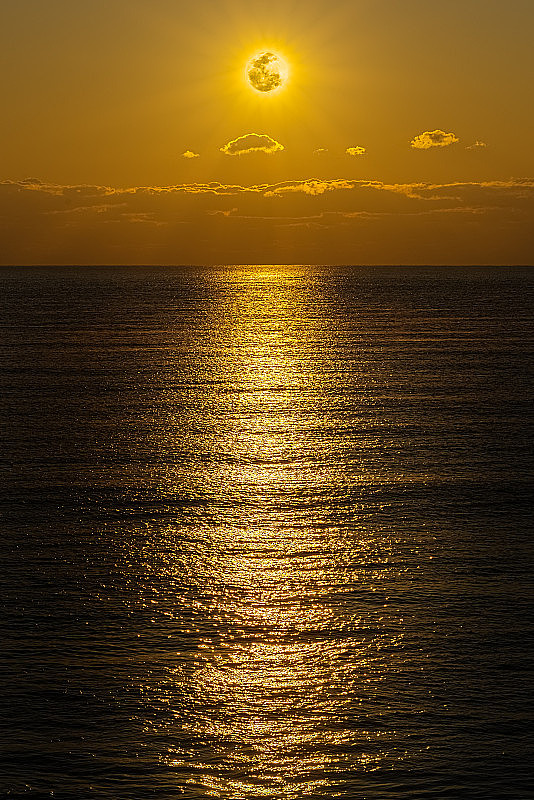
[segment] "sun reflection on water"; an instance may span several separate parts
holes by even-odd
[[[382,758],[379,742],[385,735],[379,724],[367,731],[358,724],[358,709],[387,677],[387,665],[400,638],[398,621],[381,616],[382,579],[394,554],[394,541],[366,527],[366,513],[349,493],[350,486],[363,478],[357,471],[347,472],[346,439],[335,420],[344,377],[334,365],[339,336],[328,298],[317,294],[313,281],[304,269],[280,270],[268,267],[223,272],[215,278],[214,291],[194,332],[195,348],[187,347],[168,368],[177,372],[180,400],[180,413],[171,412],[160,435],[178,455],[161,474],[162,493],[183,500],[177,521],[147,540],[144,557],[156,573],[167,575],[167,587],[159,605],[175,622],[176,655],[166,663],[165,679],[147,689],[155,704],[167,710],[150,724],[165,743],[160,758],[180,785],[195,787],[206,796],[228,798],[332,796],[350,757],[352,770],[371,771]]]

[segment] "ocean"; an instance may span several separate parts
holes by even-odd
[[[0,269],[1,484],[0,797],[66,800],[225,800],[351,798],[355,800],[530,800],[534,797],[533,498],[534,268],[462,268],[255,266],[239,267],[114,267],[4,268]]]

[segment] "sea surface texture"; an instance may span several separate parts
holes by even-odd
[[[2,467],[0,637],[0,797],[66,800],[289,800],[331,798],[365,800],[532,800],[534,794],[533,503],[534,270],[517,269],[245,267],[3,269],[0,273]]]

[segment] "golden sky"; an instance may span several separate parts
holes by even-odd
[[[534,264],[534,107],[532,103],[534,0],[208,0],[2,0],[0,7],[0,74],[3,120],[0,130],[0,244],[3,264],[359,263],[368,264]],[[247,79],[247,63],[270,52],[287,64],[287,74],[275,91],[256,91]]]

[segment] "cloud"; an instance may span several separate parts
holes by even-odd
[[[313,154],[316,155],[321,156],[327,153],[328,153],[328,149],[324,148],[318,148],[313,151]]]
[[[472,144],[466,147],[465,149],[470,150],[482,148],[486,148],[487,147],[486,143],[477,140]]]
[[[191,159],[200,158],[199,154],[194,152],[190,150],[186,150],[182,155],[182,158]]]
[[[88,205],[78,206],[56,209],[44,212],[51,215],[60,215],[97,214],[106,214],[111,211],[115,211],[127,207],[127,202],[122,202],[120,203],[109,203]]]
[[[431,201],[436,199],[457,200],[460,194],[479,192],[486,194],[490,192],[517,197],[534,197],[534,179],[527,178],[506,180],[455,182],[441,184],[425,182],[403,183],[387,183],[376,180],[363,180],[341,179],[326,180],[315,178],[294,181],[288,181],[271,184],[255,184],[244,186],[237,184],[225,184],[215,181],[207,183],[188,183],[165,186],[148,186],[121,188],[92,185],[67,185],[50,183],[34,179],[28,180],[0,180],[0,194],[13,200],[27,198],[48,198],[55,208],[64,210],[68,207],[64,201],[76,203],[69,210],[103,209],[136,202],[151,203],[151,198],[170,198],[185,199],[191,195],[204,195],[208,197],[244,196],[267,197],[288,193],[304,193],[312,197],[339,190],[371,190],[381,193],[404,195],[408,199]]]
[[[50,183],[32,178],[16,181],[8,180],[0,180],[0,186],[4,191],[23,192],[32,192],[42,194],[53,195],[71,198],[78,198],[82,197],[95,198],[116,194],[120,190],[116,190],[112,188],[86,184],[74,185],[63,185]]]
[[[459,140],[454,133],[447,133],[439,129],[432,131],[426,131],[416,136],[410,143],[413,149],[428,149],[436,147],[445,147],[450,145],[459,141]]]
[[[129,213],[122,213],[120,221],[127,221],[131,223],[138,224],[147,224],[154,225],[159,227],[167,224],[156,219],[155,218],[154,213],[135,213],[131,212]]]
[[[206,214],[213,216],[221,216],[228,217],[238,211],[238,207],[234,207],[224,210],[220,209],[212,210],[206,210]]]
[[[269,188],[264,194],[265,197],[274,197],[289,193],[303,193],[312,196],[322,195],[326,192],[334,191],[340,189],[350,189],[354,188],[355,183],[350,181],[342,180],[334,180],[330,181],[318,180],[307,180],[294,183],[280,184]]]
[[[137,187],[129,189],[117,190],[128,194],[145,195],[179,195],[183,194],[190,195],[200,195],[204,194],[223,195],[234,195],[244,193],[262,193],[268,186],[268,184],[263,184],[248,186],[244,186],[233,184],[222,184],[216,181],[206,183],[196,183],[159,187]]]
[[[239,137],[229,142],[220,148],[221,152],[232,156],[246,154],[256,152],[263,152],[269,154],[284,150],[283,145],[266,134],[261,134],[251,133]]]
[[[490,263],[533,263],[534,251],[531,220],[534,213],[534,178],[444,183],[417,182],[407,183],[311,177],[299,180],[247,185],[215,182],[121,188],[108,186],[55,184],[34,179],[0,181],[0,261],[6,264],[139,263],[285,263],[351,263],[358,262],[389,263]]]
[[[403,217],[455,214],[481,215],[486,214],[491,211],[499,210],[499,206],[487,207],[476,207],[463,206],[459,207],[426,209],[418,211],[412,211],[406,210],[400,211],[377,211],[373,212],[365,211],[343,212],[337,212],[339,216],[350,219],[355,218],[360,218],[369,219],[383,217],[399,217],[399,215]]]
[[[348,147],[345,152],[347,155],[354,156],[358,156],[363,155],[366,153],[366,149],[363,147],[358,146],[354,146],[352,147]]]

